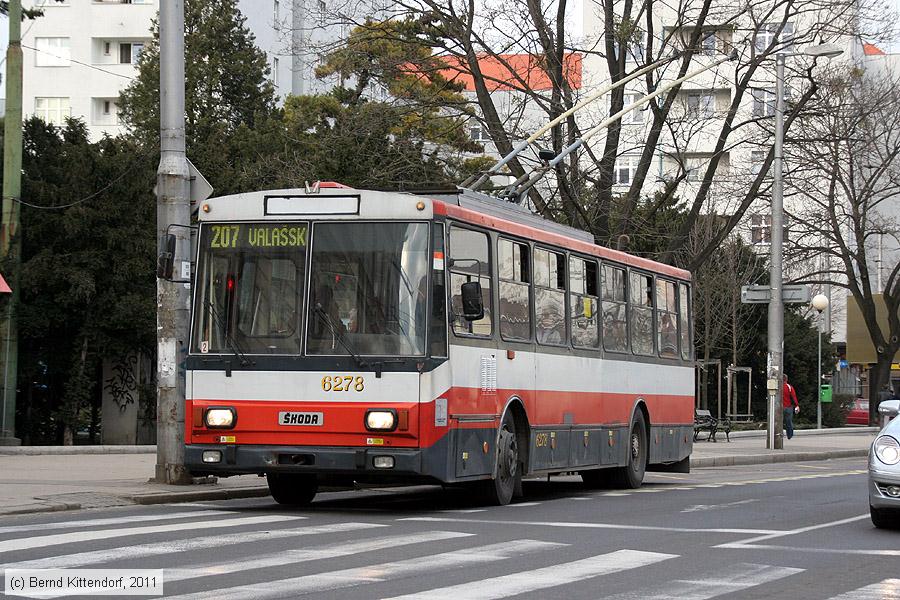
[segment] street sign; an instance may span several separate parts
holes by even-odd
[[[753,303],[769,303],[771,296],[771,290],[768,286],[754,285],[741,287],[741,302],[746,304]],[[810,291],[808,287],[804,285],[782,285],[782,301],[785,303],[797,303],[804,304],[810,302]]]
[[[191,204],[195,204],[201,202],[209,197],[213,192],[213,188],[205,178],[193,164],[187,159],[189,170],[189,200]]]

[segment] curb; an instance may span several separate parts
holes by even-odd
[[[790,452],[775,454],[748,454],[706,457],[691,457],[691,468],[703,468],[727,466],[799,462],[845,458],[868,457],[868,448],[865,449],[838,450],[823,452]]]
[[[874,434],[881,430],[879,427],[858,427],[848,428],[822,429],[794,429],[794,436],[841,435],[868,434]],[[729,437],[745,438],[766,437],[766,429],[755,430],[732,431]]]
[[[0,446],[0,456],[5,455],[69,455],[102,454],[154,454],[158,451],[156,445],[100,445],[98,446]]]
[[[119,496],[140,505],[149,505],[171,503],[218,500],[227,500],[268,496],[270,492],[267,486],[254,486],[254,487],[176,492],[155,492],[140,494]]]

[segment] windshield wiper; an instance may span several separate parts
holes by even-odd
[[[339,332],[330,316],[325,312],[320,303],[315,303],[313,308],[315,313],[329,329],[335,339],[347,352],[354,360],[360,368],[366,368],[370,366],[366,361],[362,359],[350,342],[346,339],[342,332]]]
[[[231,350],[238,359],[240,366],[244,367],[256,364],[247,357],[241,349],[237,341],[230,332],[226,322],[218,313],[211,302],[207,299],[205,302],[207,308],[214,317],[222,329],[227,348]],[[228,367],[226,375],[230,377],[230,369]]]

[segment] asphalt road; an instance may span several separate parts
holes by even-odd
[[[83,568],[164,569],[166,598],[417,598],[462,600],[515,597],[523,598],[616,599],[681,598],[900,599],[900,531],[875,530],[868,519],[864,458],[829,461],[702,469],[688,475],[650,474],[644,487],[632,492],[586,491],[574,477],[526,482],[526,499],[507,507],[480,507],[466,491],[424,487],[321,494],[308,510],[284,510],[268,498],[148,507],[125,507],[0,519],[0,568]]]

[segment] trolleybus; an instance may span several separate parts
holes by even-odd
[[[470,484],[481,487],[490,503],[505,504],[521,491],[522,477],[578,471],[587,486],[639,487],[647,469],[687,471],[692,445],[694,395],[689,272],[594,244],[590,234],[543,219],[516,205],[469,190],[414,194],[351,189],[334,183],[316,188],[263,191],[213,198],[201,203],[190,347],[186,365],[185,465],[195,475],[264,474],[275,501],[288,504],[310,503],[322,483],[368,482]]]

